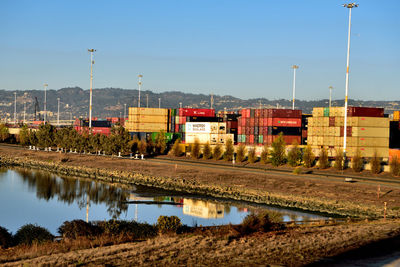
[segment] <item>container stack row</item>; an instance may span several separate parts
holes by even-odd
[[[253,145],[261,145],[265,144],[270,145],[277,137],[282,132],[285,143],[290,144],[296,143],[300,145],[302,137],[302,110],[278,109],[242,109],[240,112],[241,116],[238,120],[238,135],[237,142],[238,144]]]
[[[387,158],[389,151],[389,118],[385,117],[383,108],[348,107],[347,116],[347,122],[346,155],[352,158],[359,149],[363,157],[372,157],[376,151],[379,157]],[[344,139],[344,107],[333,107],[331,108],[314,108],[312,117],[308,118],[308,124],[307,143],[314,148],[319,148],[324,147],[332,149],[343,149]]]
[[[168,125],[169,110],[160,108],[147,108],[129,107],[128,119],[125,123],[125,128],[130,132],[132,136],[137,135],[141,139],[148,137],[149,133],[162,131],[169,132]]]
[[[228,134],[226,130],[226,122],[186,122],[185,127],[185,142],[189,144],[197,142],[201,144],[208,144],[212,145],[217,144],[225,144],[228,139],[234,141],[234,134]]]
[[[393,121],[390,122],[390,131],[389,148],[396,149],[400,149],[400,111],[394,111],[393,114]]]

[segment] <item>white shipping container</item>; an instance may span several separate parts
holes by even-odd
[[[210,141],[211,135],[208,133],[186,133],[185,138],[185,142],[189,144],[191,144],[195,143],[196,139],[200,144],[212,143]]]
[[[186,122],[185,125],[185,132],[188,133],[206,133],[210,134],[211,132],[211,123],[209,122]]]

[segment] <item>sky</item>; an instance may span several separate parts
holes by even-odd
[[[88,90],[90,84],[90,55],[86,49],[91,48],[98,50],[94,53],[94,88],[112,87],[136,90],[139,74],[143,74],[142,89],[155,92],[176,91],[222,95],[231,95],[245,99],[263,97],[269,99],[292,99],[293,70],[291,66],[295,64],[300,67],[296,72],[296,99],[307,100],[325,99],[329,97],[329,86],[333,86],[333,99],[344,99],[349,9],[340,6],[346,1],[336,0],[291,0],[281,1],[259,0],[165,0],[128,1],[76,0],[63,1],[24,0],[1,0],[0,5],[0,89],[13,90],[43,89],[43,83],[49,83],[49,90],[77,86]],[[400,0],[379,1],[358,0],[359,7],[352,10],[349,98],[364,100],[400,100],[399,76],[400,72]]]

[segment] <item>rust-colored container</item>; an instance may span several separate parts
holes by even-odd
[[[272,118],[276,117],[281,118],[301,118],[302,114],[302,111],[300,110],[282,109],[268,109],[267,112],[267,117],[271,117]]]
[[[262,115],[262,110],[260,109],[256,109],[255,112],[255,116],[256,118],[260,118],[262,116],[261,113]]]
[[[334,127],[335,125],[335,117],[329,117],[329,125],[330,127]]]
[[[254,144],[254,134],[251,134],[249,137],[249,142],[250,144]]]
[[[255,118],[251,118],[249,119],[250,123],[249,126],[252,127],[256,126],[254,125],[255,121]]]
[[[215,117],[215,110],[213,109],[203,109],[185,108],[180,108],[179,111],[179,116],[183,116],[184,117],[189,116],[208,117]]]
[[[263,122],[264,122],[263,118],[259,118],[258,122],[259,124],[257,125],[261,127],[265,125],[264,124]]]
[[[347,132],[347,136],[350,137],[352,136],[352,127],[350,126],[351,127],[347,127],[347,131],[345,132]],[[340,127],[340,136],[343,137],[344,135],[344,126]]]
[[[246,127],[250,127],[251,123],[250,125],[250,118],[246,118],[245,121],[246,119],[245,125]]]
[[[348,116],[367,117],[384,117],[384,109],[382,108],[363,107],[362,107],[348,107]]]
[[[301,118],[268,118],[268,122],[269,122],[268,126],[287,127],[301,127]]]

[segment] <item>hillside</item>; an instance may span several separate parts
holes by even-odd
[[[60,119],[70,119],[71,117],[82,117],[87,116],[89,103],[89,90],[84,90],[78,87],[70,87],[56,90],[47,90],[47,109],[50,120],[56,119],[57,107],[57,98],[60,98]],[[133,106],[137,106],[138,94],[138,90],[114,88],[93,89],[93,116],[103,118],[107,117],[124,115],[124,103],[128,107]],[[202,108],[210,108],[210,95],[185,93],[176,91],[157,93],[150,91],[141,91],[141,107],[146,106],[148,97],[148,107],[158,107],[160,97],[161,101],[161,107],[166,108],[178,108],[181,102],[183,107]],[[259,98],[243,100],[232,96],[226,96],[214,95],[214,103],[213,107],[217,110],[223,110],[234,111],[243,108],[274,108],[278,106],[280,108],[291,108],[291,101],[283,99],[275,100],[270,100],[266,98]],[[26,103],[26,114],[28,120],[34,118],[35,102],[35,97],[37,97],[40,110],[44,109],[44,90],[26,90],[17,92],[17,112],[19,120],[23,118],[24,103]],[[7,119],[13,120],[14,116],[14,91],[0,90],[0,116],[2,120]],[[358,106],[384,107],[386,113],[391,113],[395,110],[400,109],[400,101],[373,101],[349,100],[349,105]],[[328,99],[305,101],[299,100],[296,101],[296,108],[303,110],[303,113],[310,113],[313,107],[317,107],[328,106]],[[334,100],[332,106],[338,106],[343,105],[343,100]]]

